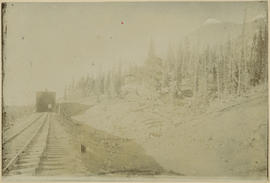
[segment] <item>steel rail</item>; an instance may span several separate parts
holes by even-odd
[[[48,113],[46,117],[44,120],[33,135],[31,137],[15,155],[8,163],[4,169],[3,167],[3,174],[14,164],[22,152],[26,151],[25,150],[34,139],[45,124],[48,119]]]
[[[41,115],[36,118],[31,122],[24,127],[20,130],[18,131],[20,132],[15,133],[6,139],[4,139],[3,144],[4,145],[16,137],[24,131],[31,126],[36,122],[43,116],[45,116],[43,114]]]

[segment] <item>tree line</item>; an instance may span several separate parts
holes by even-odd
[[[123,71],[122,64],[120,63],[108,72],[99,74],[95,76],[86,76],[77,81],[74,81],[65,88],[64,99],[75,98],[79,98],[91,96],[123,97],[123,87],[131,82],[127,78],[132,77],[138,84],[147,88],[156,96],[168,96],[172,102],[176,99],[182,99],[188,97],[194,98],[194,101],[206,104],[216,99],[221,100],[229,96],[241,96],[252,88],[258,85],[263,84],[267,86],[268,72],[268,31],[267,26],[261,26],[253,36],[247,36],[244,27],[240,36],[235,39],[228,38],[227,42],[219,45],[211,46],[200,46],[191,42],[187,39],[180,44],[176,50],[172,46],[168,46],[167,57],[164,59],[160,58],[155,51],[155,47],[152,40],[150,44],[147,57],[143,65],[129,65],[127,70]]]

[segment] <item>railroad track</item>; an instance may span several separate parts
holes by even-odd
[[[40,118],[44,116],[44,114],[39,114],[38,116],[34,118],[35,119],[31,121],[26,123],[27,124],[17,125],[10,130],[5,131],[4,141],[3,144],[5,144],[9,142],[18,136],[26,130],[28,129],[37,122],[38,122]]]
[[[44,113],[43,118],[39,118],[38,122],[36,122],[32,125],[27,127],[23,131],[16,135],[16,138],[13,138],[4,144],[4,149],[5,153],[4,156],[6,161],[4,162],[3,175],[25,174],[25,170],[29,171],[26,167],[36,168],[35,167],[33,163],[29,163],[28,166],[27,166],[21,162],[22,157],[25,159],[29,158],[36,159],[41,155],[40,153],[42,152],[45,145],[44,142],[47,137],[48,133],[49,122],[49,114],[45,114]]]
[[[71,140],[69,135],[64,129],[57,118],[54,116],[50,122],[51,123],[48,136],[46,149],[41,160],[37,175],[46,176],[50,175],[51,176],[59,176],[68,175],[66,176],[75,175],[86,175],[87,171],[83,164],[80,157],[80,153],[74,150],[71,144]]]
[[[57,119],[55,114],[49,113],[45,113],[44,117],[39,118],[39,121],[34,124],[27,127],[26,129],[11,140],[7,141],[9,142],[4,145],[11,143],[17,139],[16,145],[9,147],[9,150],[13,149],[14,153],[9,153],[5,154],[9,161],[4,164],[3,173],[4,176],[22,175],[30,176],[65,175],[86,175],[87,171],[82,162],[79,153],[73,149],[73,147],[70,143],[70,138]],[[27,137],[26,132],[28,132],[28,136]],[[24,134],[25,138],[22,138]]]

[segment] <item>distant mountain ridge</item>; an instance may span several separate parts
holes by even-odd
[[[214,19],[209,19],[197,29],[195,30],[187,36],[188,40],[202,46],[208,45],[211,46],[222,44],[229,40],[230,39],[235,39],[242,35],[243,28],[243,24],[241,24],[230,22],[222,22],[218,20]],[[260,27],[264,28],[265,25],[267,25],[266,17],[265,17],[259,16],[261,17],[256,17],[250,21],[245,22],[245,37],[248,39],[252,38],[254,34],[258,31]]]

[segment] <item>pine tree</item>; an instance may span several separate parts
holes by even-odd
[[[154,46],[152,42],[151,42],[148,54],[148,57],[145,62],[144,67],[145,84],[144,85],[153,89],[157,91],[155,92],[160,92],[162,87],[162,78],[163,70],[162,59],[156,56],[153,50],[154,50]]]

